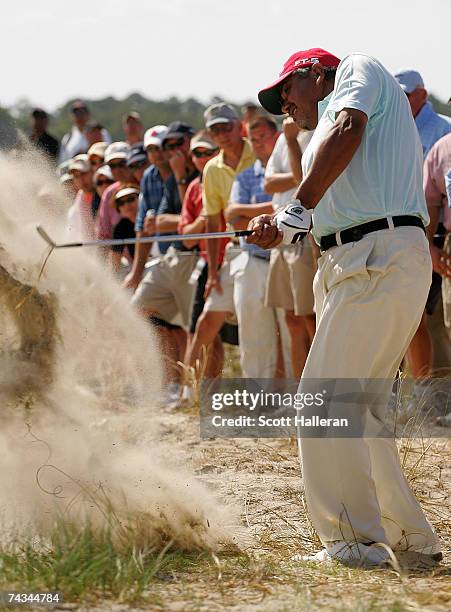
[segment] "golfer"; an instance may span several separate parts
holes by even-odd
[[[316,48],[296,53],[287,60],[275,82],[258,93],[264,109],[276,115],[288,113],[302,129],[316,130],[302,158],[302,181],[296,195],[298,202],[273,216],[258,216],[248,224],[253,233],[247,240],[266,249],[302,239],[310,229],[322,252],[314,282],[317,329],[300,383],[300,392],[309,379],[393,379],[421,318],[431,281],[431,259],[424,229],[429,220],[422,188],[422,150],[406,95],[388,71],[375,59],[360,53],[350,54],[341,61],[323,49]],[[394,439],[350,437],[325,439],[302,438],[300,444],[306,498],[311,518],[325,548],[314,559],[375,564],[384,562],[388,556],[386,549],[372,544],[383,543],[395,551],[414,551],[437,561],[442,559],[437,537],[412,493],[402,472]],[[369,407],[362,406],[369,419],[376,418]],[[339,410],[337,400],[332,399],[330,410]]]

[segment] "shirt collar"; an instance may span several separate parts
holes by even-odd
[[[426,102],[418,113],[415,118],[415,122],[418,129],[423,128],[430,120],[435,113],[430,102]]]
[[[260,159],[256,159],[253,166],[255,175],[258,176],[263,175],[265,171],[265,170]]]

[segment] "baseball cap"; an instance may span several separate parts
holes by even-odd
[[[155,125],[147,130],[144,134],[144,149],[152,145],[161,147],[162,143],[162,140],[168,129],[166,125]]]
[[[131,111],[129,112],[124,114],[122,118],[123,122],[125,122],[130,118],[135,120],[136,121],[141,122],[141,115],[136,111]]]
[[[147,156],[142,142],[132,145],[130,148],[129,154],[127,158],[127,165],[129,166],[133,164],[138,162],[147,161]]]
[[[240,119],[232,105],[222,102],[210,106],[205,110],[204,115],[205,124],[207,128],[210,128],[212,125],[220,123],[228,123]]]
[[[107,178],[112,181],[114,181],[114,180],[111,169],[107,164],[104,165],[98,168],[94,175],[94,182],[96,181],[99,175],[105,176]]]
[[[190,146],[190,150],[192,151],[199,147],[202,147],[211,150],[215,150],[219,148],[210,137],[206,130],[201,130],[195,134],[191,140]]]
[[[303,51],[299,51],[293,54],[287,59],[282,68],[277,79],[270,85],[261,90],[258,94],[258,98],[264,109],[273,114],[278,115],[283,115],[281,107],[282,101],[280,94],[280,84],[284,81],[294,72],[299,69],[312,66],[316,63],[320,63],[323,67],[335,68],[339,65],[340,61],[337,57],[325,50],[320,48],[313,48]]]
[[[126,188],[121,189],[115,194],[114,198],[116,201],[125,196],[133,194],[139,195],[140,192],[138,188],[128,187],[124,187]]]
[[[186,123],[181,121],[175,121],[170,123],[165,134],[162,139],[162,144],[166,140],[170,138],[179,138],[183,136],[190,135],[194,135],[195,131],[193,127]]]
[[[88,156],[95,155],[99,157],[104,158],[106,149],[107,149],[108,145],[108,143],[104,142],[95,142],[88,150]]]
[[[35,108],[32,112],[32,117],[38,119],[43,119],[48,118],[48,114],[44,109],[40,108]]]
[[[404,70],[395,74],[394,76],[405,93],[409,94],[413,92],[417,87],[424,88],[424,83],[420,73],[414,70]]]
[[[100,123],[97,121],[93,120],[93,121],[88,122],[86,126],[85,127],[86,132],[89,132],[95,130],[103,130],[104,128],[104,126]]]
[[[70,163],[68,169],[70,173],[75,170],[84,173],[88,172],[92,169],[89,162],[89,158],[87,154],[80,154],[75,156]]]
[[[106,148],[104,162],[108,163],[114,159],[127,159],[129,153],[130,147],[126,142],[119,141],[111,144]]]

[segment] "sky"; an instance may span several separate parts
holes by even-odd
[[[322,47],[341,58],[356,50],[376,57],[392,72],[405,68],[419,69],[429,91],[446,102],[451,95],[451,36],[447,35],[451,21],[451,0],[309,0],[70,0],[4,0],[0,45],[2,61],[0,88],[0,106],[10,106],[24,98],[51,111],[73,97],[96,99],[111,95],[121,98],[135,91],[156,100],[175,95],[181,98],[194,97],[206,103],[214,94],[238,102],[256,98],[257,91],[273,81],[288,56],[299,49]]]

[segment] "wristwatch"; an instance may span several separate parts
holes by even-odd
[[[189,183],[188,177],[185,177],[177,181],[177,185],[185,185]]]

